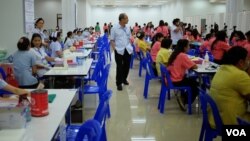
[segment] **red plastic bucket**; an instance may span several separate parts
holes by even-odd
[[[46,90],[35,90],[31,92],[31,115],[36,117],[40,117],[45,116],[49,114],[48,107],[48,91]]]

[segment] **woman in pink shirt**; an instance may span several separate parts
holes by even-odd
[[[138,23],[136,21],[134,28],[133,26],[133,31],[136,35],[139,30]]]
[[[244,47],[247,49],[248,53],[248,57],[250,60],[250,31],[246,32],[245,34],[247,38],[247,42]]]
[[[168,34],[168,30],[167,25],[166,27],[163,20],[160,20],[159,25],[157,28],[156,33],[162,33],[164,37],[166,37],[167,39],[169,32]]]
[[[226,42],[226,32],[224,31],[218,31],[216,34],[216,40],[212,43],[211,48],[211,52],[214,57],[214,62],[218,64],[222,64],[222,58],[225,52],[231,48]]]
[[[151,47],[151,52],[150,52],[153,62],[157,61],[156,60],[157,53],[158,53],[161,47],[161,42],[163,39],[164,38],[162,33],[158,33],[153,37]]]
[[[234,46],[239,46],[243,47],[246,46],[244,45],[248,43],[247,42],[246,37],[245,37],[243,32],[241,31],[236,31],[235,35],[234,38],[235,36],[235,41],[233,45]]]
[[[152,35],[150,24],[148,22],[147,26],[146,26],[144,31],[146,35],[146,38],[149,37],[151,38],[151,33]]]
[[[192,102],[193,102],[198,94],[198,87],[197,89],[198,84],[194,78],[190,78],[186,77],[186,71],[190,69],[197,69],[197,65],[192,61],[191,60],[186,53],[189,51],[189,41],[186,39],[180,39],[177,43],[177,45],[174,51],[171,55],[168,61],[168,69],[170,72],[171,79],[173,83],[174,86],[189,86],[191,87],[192,95]],[[185,94],[181,94],[181,95],[178,99],[177,97],[177,101],[181,109],[181,110],[185,111],[186,110],[185,105],[186,104],[188,103],[188,98],[186,92]]]

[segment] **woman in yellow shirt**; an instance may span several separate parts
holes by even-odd
[[[250,114],[247,110],[248,106],[248,102],[250,99],[250,79],[249,74],[245,71],[249,64],[247,57],[247,51],[245,48],[238,46],[231,48],[224,54],[223,58],[223,62],[221,66],[215,75],[212,81],[210,91],[211,96],[217,105],[222,120],[225,125],[233,125],[238,124],[236,118],[239,117],[245,120],[250,121]],[[209,111],[209,120],[211,127],[216,127],[213,120],[211,111]]]
[[[144,40],[145,36],[145,33],[143,32],[139,32],[136,34],[138,39],[139,39],[137,42],[137,44],[140,50],[143,52],[144,56],[146,56],[146,52],[150,50],[151,49],[149,44]]]
[[[161,76],[160,68],[160,64],[164,64],[166,67],[170,56],[172,52],[172,50],[170,49],[172,45],[172,40],[170,39],[164,38],[166,39],[163,39],[161,43],[161,47],[158,53],[157,52],[156,63],[156,67],[158,75],[159,76]]]

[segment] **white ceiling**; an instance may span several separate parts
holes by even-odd
[[[129,6],[133,5],[138,6],[147,6],[162,5],[166,4],[171,1],[176,1],[174,0],[88,0],[91,5],[100,6]],[[206,0],[209,1],[212,3],[225,3],[226,0]]]

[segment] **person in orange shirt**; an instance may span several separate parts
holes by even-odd
[[[161,47],[161,42],[164,38],[163,34],[162,33],[158,33],[153,37],[153,41],[151,45],[151,52],[150,52],[153,62],[157,61],[156,60],[157,53],[158,53]]]
[[[239,46],[243,47],[246,45],[244,44],[248,44],[247,43],[246,37],[245,37],[243,32],[241,31],[236,31],[235,36],[235,41],[233,45],[234,46]]]
[[[199,49],[201,54],[204,55],[206,51],[210,51],[211,49],[209,41],[211,37],[211,34],[207,34],[204,41],[200,47]]]
[[[191,87],[192,95],[192,102],[193,102],[198,94],[198,87],[197,89],[198,84],[194,78],[190,78],[186,77],[186,71],[190,69],[196,69],[198,68],[196,64],[190,59],[186,53],[189,51],[189,41],[186,39],[180,39],[177,43],[177,45],[170,57],[168,61],[168,67],[167,67],[170,72],[170,76],[174,86],[189,86]],[[183,94],[179,97],[177,97],[177,101],[181,109],[181,110],[185,111],[186,110],[185,105],[186,104],[188,103],[188,99],[187,94]]]
[[[250,31],[246,32],[245,34],[247,38],[247,42],[244,47],[247,49],[248,53],[248,57],[250,60]]]
[[[135,34],[138,33],[139,29],[138,23],[136,21],[134,28],[133,26],[133,31]]]
[[[163,20],[160,20],[159,25],[157,28],[156,33],[162,33],[165,38],[169,37],[167,36],[169,35],[167,25],[166,27]]]
[[[192,31],[193,41],[196,42],[202,42],[203,41],[202,38],[201,38],[199,33],[197,29],[193,29]]]
[[[222,64],[222,58],[225,52],[231,48],[226,42],[226,32],[224,31],[218,31],[216,34],[216,40],[212,43],[211,48],[211,52],[214,57],[214,62],[218,64]]]

